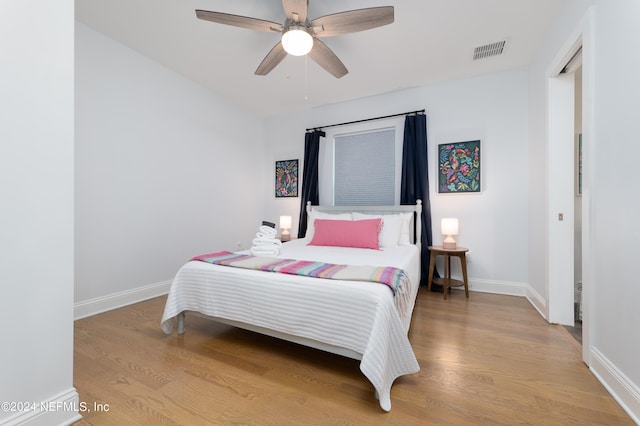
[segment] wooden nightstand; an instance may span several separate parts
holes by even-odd
[[[466,297],[469,297],[466,261],[466,257],[465,253],[469,251],[469,249],[464,247],[458,247],[454,249],[446,249],[441,246],[430,246],[430,261],[428,279],[428,289],[430,292],[432,283],[434,283],[442,286],[443,288],[444,299],[447,299],[447,292],[450,292],[451,287],[455,287],[464,286]],[[451,274],[450,260],[451,256],[459,257],[461,264],[463,277],[463,281],[452,279]],[[435,267],[435,261],[437,255],[442,255],[445,257],[444,262],[444,266],[445,270],[443,278],[433,278],[433,274]]]

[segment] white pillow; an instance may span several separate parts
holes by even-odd
[[[403,224],[403,217],[399,214],[366,214],[357,212],[353,212],[353,220],[358,220],[379,218],[383,219],[382,229],[379,235],[379,245],[381,248],[388,247],[395,247],[399,244],[401,232]]]
[[[413,213],[401,213],[400,215],[402,218],[402,226],[400,235],[398,243],[399,246],[407,245],[411,245],[411,237],[412,231],[410,228],[411,220],[413,216]]]
[[[314,232],[314,223],[316,219],[333,220],[352,220],[352,213],[343,213],[333,214],[316,211],[312,211],[308,216],[307,223],[307,229],[305,235],[305,240],[309,242],[312,240]]]

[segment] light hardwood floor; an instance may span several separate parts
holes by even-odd
[[[373,387],[359,371],[357,361],[322,352],[188,315],[184,336],[162,334],[159,324],[166,297],[160,297],[75,322],[74,384],[86,409],[77,425],[295,425],[299,424],[382,425],[634,425],[632,421],[582,363],[578,345],[561,326],[548,325],[524,298],[471,292],[469,300],[457,290],[445,301],[439,293],[429,293],[423,288],[419,294],[409,336],[422,371],[396,380],[391,392],[392,410],[388,414],[382,411],[374,397]]]

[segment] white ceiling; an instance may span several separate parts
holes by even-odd
[[[75,4],[77,20],[235,102],[263,116],[284,113],[392,91],[524,66],[529,63],[541,45],[547,30],[558,14],[562,0],[309,0],[309,19],[352,9],[391,5],[395,7],[395,23],[371,30],[323,39],[348,68],[349,74],[340,79],[334,78],[309,58],[289,56],[267,76],[255,76],[254,71],[267,53],[279,41],[279,34],[260,32],[203,21],[196,18],[195,9],[217,11],[285,23],[281,0],[77,0]],[[508,39],[504,55],[472,61],[474,47]]]

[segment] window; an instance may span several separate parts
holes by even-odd
[[[321,205],[399,205],[402,162],[402,142],[404,117],[398,117],[374,123],[367,122],[326,129],[326,136],[320,145],[319,160],[319,189]]]
[[[384,129],[365,133],[336,135],[335,140],[334,167],[334,205],[393,205],[395,201],[395,129]]]

